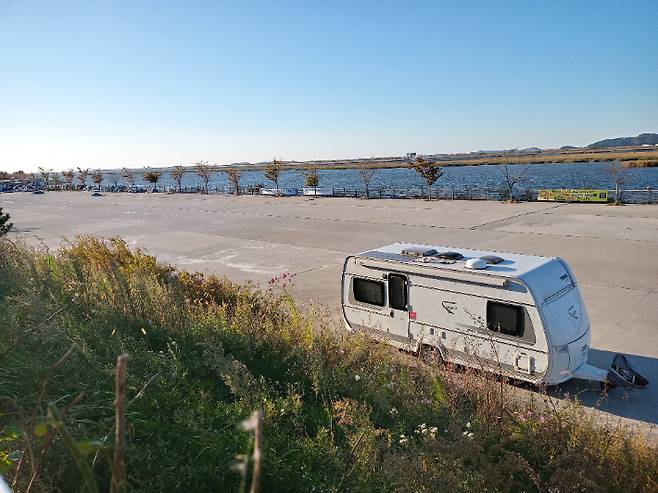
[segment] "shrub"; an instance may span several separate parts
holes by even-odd
[[[8,213],[3,213],[2,208],[0,208],[0,237],[4,236],[5,235],[9,232],[13,225],[13,223],[9,222],[10,216]]]

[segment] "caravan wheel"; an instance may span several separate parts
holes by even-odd
[[[418,350],[417,354],[420,360],[427,364],[431,366],[442,365],[444,362],[442,355],[439,349],[433,346],[422,344]]]

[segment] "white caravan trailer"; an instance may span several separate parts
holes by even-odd
[[[574,276],[564,259],[403,243],[396,244],[349,256],[345,260],[342,279],[342,304],[345,321],[350,329],[364,331],[402,349],[417,352],[427,349],[437,350],[444,361],[501,372],[508,376],[537,384],[557,384],[572,378],[578,378],[641,388],[648,386],[648,381],[630,366],[623,355],[617,355],[610,370],[600,369],[587,363],[590,344],[590,323]]]

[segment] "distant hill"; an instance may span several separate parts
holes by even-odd
[[[634,137],[624,137],[605,139],[586,146],[589,148],[603,148],[610,147],[633,146],[637,146],[647,144],[653,145],[658,143],[658,134],[654,133],[644,133]]]

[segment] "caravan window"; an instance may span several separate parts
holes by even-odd
[[[506,335],[519,337],[523,337],[524,333],[524,311],[523,307],[491,301],[487,301],[487,327],[491,330]]]
[[[396,274],[390,274],[388,277],[389,303],[390,308],[400,310],[407,311],[407,276]]]
[[[383,282],[354,277],[352,282],[353,286],[353,294],[356,301],[378,306],[384,306],[385,302],[385,286]]]

